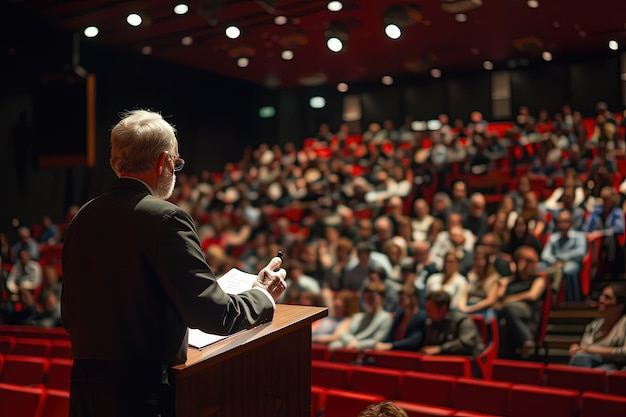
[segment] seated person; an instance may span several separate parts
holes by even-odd
[[[324,317],[314,324],[312,331],[312,343],[327,344],[339,339],[340,335],[347,332],[353,316],[360,311],[358,300],[354,292],[347,290],[341,290],[335,294],[332,303],[328,308],[329,312],[328,316]]]
[[[467,285],[467,281],[465,277],[459,273],[459,260],[455,251],[450,251],[445,257],[445,262],[443,272],[434,274],[427,278],[425,295],[428,296],[428,294],[435,291],[444,290],[450,295],[451,298],[450,307],[455,310],[458,306],[460,295],[464,290]]]
[[[373,264],[368,267],[367,273],[367,277],[363,284],[363,287],[360,292],[363,296],[361,298],[361,309],[366,310],[367,308],[365,304],[364,292],[368,285],[374,282],[378,282],[384,285],[385,290],[385,294],[382,301],[383,310],[390,312],[395,312],[398,308],[398,293],[403,285],[396,281],[389,279],[386,270],[381,266]]]
[[[560,290],[563,276],[565,278],[565,300],[574,302],[582,300],[579,274],[581,267],[581,263],[587,251],[587,241],[584,233],[577,231],[572,228],[572,216],[569,211],[564,210],[559,213],[557,221],[557,226],[559,231],[550,235],[541,254],[542,266],[548,276],[551,280],[554,293],[558,294]]]
[[[626,288],[623,284],[611,283],[604,288],[599,298],[598,307],[599,318],[587,325],[579,344],[571,344],[569,351],[571,357],[570,365],[589,368],[599,368],[609,370],[619,370],[626,365]]]
[[[6,289],[12,294],[12,298],[17,298],[18,291],[24,289],[32,292],[42,284],[42,269],[38,261],[31,259],[29,251],[26,249],[21,249],[18,254],[18,261],[13,265],[6,281]]]
[[[383,300],[386,291],[383,283],[379,282],[371,282],[366,287],[363,296],[367,310],[366,311],[355,314],[352,319],[351,323],[347,332],[342,334],[338,339],[329,344],[329,349],[333,350],[339,348],[371,349],[385,338],[391,328],[393,320],[391,313],[383,309]]]
[[[288,272],[288,277],[285,281],[287,288],[277,302],[288,304],[297,304],[301,292],[306,291],[317,295],[321,294],[321,287],[316,279],[305,274],[303,272],[301,263],[296,259],[288,261],[285,268]]]
[[[445,255],[450,249],[455,248],[460,251],[464,250],[470,253],[473,249],[476,239],[472,232],[463,228],[462,221],[462,216],[458,213],[452,213],[448,218],[447,225],[447,229],[438,233],[431,247],[430,254],[430,260],[435,263],[440,271],[443,267],[443,259]]]
[[[403,286],[399,293],[399,308],[396,312],[390,332],[387,337],[385,342],[380,342],[375,345],[375,350],[418,350],[422,343],[425,314],[418,308],[419,300],[418,290],[411,283]]]
[[[528,223],[525,219],[520,216],[516,219],[515,224],[510,233],[510,240],[502,247],[502,253],[505,258],[511,259],[518,248],[522,246],[526,246],[532,248],[536,253],[538,257],[542,250],[541,243],[535,235],[529,230]]]
[[[429,293],[426,298],[426,311],[427,317],[424,328],[424,342],[420,352],[426,355],[462,355],[474,358],[485,348],[472,318],[464,313],[454,311],[450,309],[450,294],[442,290]]]
[[[542,276],[537,274],[537,269],[539,258],[535,250],[527,246],[521,246],[514,252],[515,274],[511,277],[501,278],[498,290],[498,302],[494,307],[500,320],[500,358],[515,358],[518,353],[524,360],[535,350],[535,339],[541,318],[541,309],[542,301],[545,295],[545,280]]]
[[[498,280],[502,277],[496,272],[490,258],[488,251],[480,244],[476,249],[474,255],[474,263],[472,268],[467,275],[468,285],[464,286],[459,298],[457,309],[461,312],[468,314],[475,314],[482,315],[486,321],[496,317],[492,307],[497,301]]]

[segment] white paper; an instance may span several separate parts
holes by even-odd
[[[216,280],[223,291],[229,294],[237,294],[251,289],[254,282],[257,278],[257,275],[247,273],[235,268],[233,268]],[[230,336],[226,336],[206,333],[198,329],[189,328],[188,341],[189,346],[199,349],[201,349],[209,345],[229,337]]]

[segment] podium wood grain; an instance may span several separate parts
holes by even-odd
[[[242,417],[253,416],[310,417],[311,355],[311,323],[327,315],[327,308],[286,305],[277,305],[273,321],[230,337],[200,350],[189,348],[187,363],[171,368],[176,395],[176,417]]]

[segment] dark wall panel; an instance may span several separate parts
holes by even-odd
[[[552,114],[557,111],[560,111],[563,105],[570,103],[569,90],[570,83],[568,66],[564,65],[554,65],[550,64],[531,69],[517,70],[511,72],[512,109],[514,115],[516,115],[520,106],[526,105],[532,114],[536,116],[541,109],[546,109]]]
[[[466,76],[448,80],[446,84],[446,106],[448,110],[448,114],[451,120],[458,118],[468,121],[472,111],[480,111],[485,119],[489,121],[491,114],[491,101],[490,96],[491,86],[489,73],[472,76]]]
[[[620,90],[620,83],[619,58],[616,53],[613,57],[582,62],[572,64],[570,68],[570,77],[571,83],[569,87],[571,92],[571,102],[572,108],[580,110],[584,116],[589,116],[595,114],[595,104],[600,101],[606,102],[610,109],[621,109]]]
[[[428,83],[422,83],[418,85],[408,86],[404,89],[405,113],[411,116],[416,120],[427,120],[435,118],[440,114],[446,112],[446,104],[445,83],[439,79]]]

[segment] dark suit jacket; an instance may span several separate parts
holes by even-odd
[[[209,333],[230,334],[272,319],[274,309],[271,300],[260,290],[256,289],[237,295],[229,295],[223,292],[217,283],[213,272],[207,264],[191,217],[175,205],[153,197],[142,182],[126,177],[117,180],[109,191],[83,206],[68,226],[63,252],[62,322],[71,337],[74,359],[139,360],[171,365],[185,362],[187,352],[187,327],[198,328]]]
[[[484,348],[476,326],[472,318],[466,314],[454,311],[448,311],[442,321],[438,323],[433,321],[429,318],[426,318],[424,334],[424,346],[442,346],[441,354],[446,355],[461,355],[465,356],[476,357]]]
[[[392,343],[392,349],[397,350],[418,351],[422,346],[424,328],[424,322],[426,318],[425,310],[420,310],[410,318],[405,331],[404,337],[400,339],[394,340],[393,337],[404,315],[404,311],[400,309],[400,310],[396,312],[392,326],[386,341]]]

